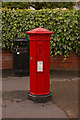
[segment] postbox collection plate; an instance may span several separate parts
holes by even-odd
[[[37,72],[43,72],[43,61],[37,61]]]

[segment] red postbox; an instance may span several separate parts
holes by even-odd
[[[30,57],[30,91],[28,95],[29,99],[31,99],[35,101],[41,102],[45,102],[51,98],[50,85],[50,36],[53,32],[50,31],[40,27],[38,28],[36,28],[28,32],[25,33],[29,34],[29,41]]]

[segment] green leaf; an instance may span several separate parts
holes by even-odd
[[[44,9],[38,10],[34,10],[34,11],[26,9],[13,9],[15,10],[7,9],[2,9],[2,28],[1,27],[0,29],[2,29],[2,36],[3,36],[2,41],[2,48],[8,49],[11,50],[13,46],[13,42],[15,37],[27,38],[28,34],[27,36],[26,32],[31,30],[40,26],[53,32],[55,32],[51,35],[50,42],[50,47],[51,55],[57,55],[57,54],[61,55],[63,54],[68,55],[71,50],[75,51],[79,56],[80,52],[80,38],[79,31],[80,33],[79,27],[79,23],[80,19],[79,12],[78,10],[60,10],[62,9],[56,10]]]
[[[53,47],[54,46],[57,44],[53,43]]]

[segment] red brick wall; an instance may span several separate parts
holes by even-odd
[[[0,58],[0,69],[12,69],[13,59],[13,55],[11,51],[5,51],[1,52],[0,50],[0,56],[2,56],[2,61]],[[2,64],[2,65],[1,66],[1,64]]]
[[[60,55],[54,56],[51,58],[50,67],[51,69],[58,70],[80,70],[79,65],[80,61],[80,57],[77,56],[76,53],[73,52],[69,54],[69,58],[68,56],[67,58],[64,62],[64,56],[62,55],[61,57]]]
[[[63,63],[64,57],[65,56],[59,56],[61,55],[51,57],[50,62],[50,69],[59,70],[76,70],[80,69],[79,67],[80,57],[79,57],[74,53],[73,52],[69,54],[71,55],[68,57],[67,58]],[[0,69],[12,69],[13,63],[13,55],[11,51],[4,51],[2,52],[0,50],[0,57],[1,58],[1,53],[2,53],[2,62],[1,60],[1,59],[0,58],[0,65]],[[2,66],[1,64],[2,63]]]

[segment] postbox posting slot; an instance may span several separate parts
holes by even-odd
[[[42,49],[42,45],[43,44],[39,43],[39,52],[40,54],[42,50],[40,49]]]

